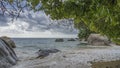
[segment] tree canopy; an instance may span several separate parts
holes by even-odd
[[[115,39],[119,40],[120,43],[120,18],[119,20],[120,16],[120,0],[63,0],[65,1],[61,0],[41,0],[41,2],[43,6],[44,10],[47,14],[51,16],[52,19],[59,19],[70,18],[74,19],[74,23],[80,25],[79,23],[82,22],[84,22],[85,25],[89,27],[88,28],[92,31],[94,31],[103,35],[105,35],[110,38],[114,40]]]
[[[25,1],[27,6],[28,7],[32,10],[38,11],[42,10],[53,19],[57,20],[60,19],[72,19],[74,20],[74,24],[77,25],[77,29],[78,28],[82,25],[84,24],[90,31],[93,31],[99,33],[103,35],[105,35],[113,40],[116,40],[120,42],[120,18],[119,20],[120,16],[120,0],[8,0],[4,0],[5,2],[9,1],[10,6],[11,5],[15,3],[14,2],[18,1],[23,2],[21,1]],[[1,3],[1,7],[2,5],[3,0],[2,0],[0,1]],[[79,23],[84,22],[81,24]],[[40,7],[37,6],[40,5]],[[20,7],[19,5],[18,8]]]

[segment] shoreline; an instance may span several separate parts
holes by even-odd
[[[29,50],[27,51],[26,52],[21,50],[21,51],[17,49],[15,51],[18,56],[20,61],[19,61],[17,65],[16,65],[11,68],[91,68],[93,62],[108,62],[120,60],[120,46],[108,46],[104,48],[103,47],[99,47],[95,46],[98,48],[90,47],[92,48],[79,48],[75,49],[63,50],[62,51],[57,53],[51,54],[49,56],[42,59],[37,58],[39,59],[34,58],[36,57],[35,51],[31,52]]]

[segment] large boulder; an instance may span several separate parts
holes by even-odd
[[[77,41],[73,38],[69,38],[71,39],[68,39],[68,41]]]
[[[61,51],[57,49],[41,49],[37,52],[38,56],[37,58],[43,58],[49,56],[49,53],[56,53]]]
[[[1,39],[8,43],[9,46],[13,48],[16,48],[16,46],[13,40],[6,36],[2,36]]]
[[[0,39],[0,68],[10,68],[11,66],[16,64],[18,59],[14,51],[11,46],[8,45],[10,44],[1,38]]]
[[[87,43],[91,45],[95,45],[100,46],[98,45],[103,46],[101,45],[109,46],[110,42],[108,38],[105,36],[103,36],[99,34],[90,34],[90,35],[87,40],[89,42]]]
[[[59,38],[54,41],[56,42],[64,42],[64,39],[60,38]]]

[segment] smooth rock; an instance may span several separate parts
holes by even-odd
[[[16,64],[18,59],[14,51],[10,45],[9,47],[9,43],[0,38],[0,68],[10,68],[12,66]]]
[[[77,41],[75,39],[71,38],[72,39],[68,39],[68,41]]]
[[[42,58],[46,57],[51,53],[56,53],[61,51],[57,49],[41,49],[37,52],[38,56],[37,58]]]
[[[13,48],[16,48],[16,46],[13,40],[6,36],[2,36],[1,39],[8,43],[9,46]]]
[[[60,38],[58,39],[56,39],[55,42],[64,42],[64,39]]]
[[[95,45],[100,46],[98,45],[103,46],[104,45],[105,46],[109,46],[110,44],[110,43],[109,39],[105,36],[103,36],[99,34],[92,34],[88,37],[87,42],[88,40],[88,44],[93,45]]]

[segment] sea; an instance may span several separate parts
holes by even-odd
[[[76,48],[79,46],[80,42],[79,40],[75,39],[75,41],[67,41],[71,38],[63,38],[64,41],[62,42],[56,42],[54,41],[58,38],[12,38],[15,43],[17,47],[17,49],[20,49],[25,50],[23,49],[27,50],[25,49],[32,50],[46,49],[59,49],[63,50],[67,49]]]

